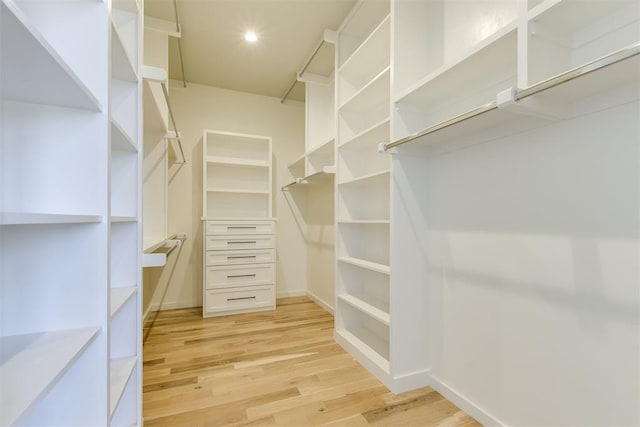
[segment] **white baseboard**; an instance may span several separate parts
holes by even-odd
[[[432,388],[441,394],[470,416],[484,426],[491,426],[504,427],[506,424],[479,407],[470,400],[431,374],[431,382]]]
[[[307,290],[306,295],[319,305],[322,307],[327,311],[333,315],[334,315],[334,309],[332,306],[322,299],[318,297],[318,296]]]
[[[306,290],[292,290],[294,291],[277,292],[276,297],[277,298],[297,297],[302,296],[306,296],[307,294]]]
[[[202,305],[195,305],[190,301],[188,302],[176,302],[170,303],[154,304],[152,303],[147,311],[147,312],[162,311],[177,309],[188,308],[200,307]]]

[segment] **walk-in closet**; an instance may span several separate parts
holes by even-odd
[[[357,426],[640,426],[640,0],[0,0],[0,426]]]

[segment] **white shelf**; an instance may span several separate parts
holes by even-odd
[[[111,216],[109,220],[113,223],[118,223],[135,222],[139,219],[138,218],[134,216]]]
[[[110,362],[110,415],[112,416],[119,403],[126,386],[135,368],[137,361],[137,357],[129,357],[113,359]]]
[[[481,115],[475,116],[433,133],[428,133],[415,139],[415,143],[402,146],[402,151],[406,153],[418,153],[422,155],[435,155],[467,147],[546,125],[551,121],[596,111],[621,103],[637,99],[639,91],[638,72],[640,68],[640,55],[635,55],[605,67],[597,69],[565,83],[551,88],[518,102],[508,108],[497,108]],[[583,101],[591,99],[604,93],[616,93],[614,96],[600,99],[597,110],[589,103],[581,109],[576,106]]]
[[[339,147],[341,149],[359,149],[376,147],[380,143],[389,140],[390,130],[390,120],[388,117],[373,125],[350,138],[345,141],[343,141]]]
[[[364,112],[369,110],[372,106],[376,106],[382,104],[389,104],[390,74],[390,67],[386,67],[368,83],[342,104],[338,108],[340,112],[349,111]]]
[[[390,64],[390,16],[387,16],[370,35],[341,67],[338,71],[339,79],[338,78],[340,95],[339,103],[343,102],[363,87]]]
[[[140,9],[137,0],[112,0],[112,6],[114,9],[118,9],[133,13],[139,13]]]
[[[331,138],[320,145],[308,151],[306,154],[307,157],[315,156],[324,157],[333,157],[334,151],[334,145],[335,139]]]
[[[111,148],[115,150],[137,152],[138,150],[135,141],[124,130],[117,121],[112,118],[111,123]]]
[[[369,361],[373,363],[384,373],[389,375],[390,371],[390,365],[389,360],[376,349],[388,348],[388,343],[373,333],[363,328],[349,328],[347,329],[336,329],[335,333],[345,340],[359,352]],[[367,344],[366,342],[372,343],[372,345]]]
[[[319,171],[304,177],[300,177],[293,181],[281,187],[283,189],[290,187],[297,184],[311,184],[325,181],[335,176],[335,166],[325,166]]]
[[[220,193],[227,193],[248,194],[252,194],[267,195],[271,193],[267,190],[258,190],[244,189],[222,188],[214,188],[210,187],[205,191],[209,192]]]
[[[390,268],[389,266],[360,259],[352,257],[339,257],[338,261],[356,266],[361,268],[366,269],[380,273],[390,275]]]
[[[133,60],[127,50],[124,38],[119,29],[115,19],[113,17],[111,21],[112,35],[112,59],[111,63],[112,69],[112,78],[125,81],[134,82],[138,82],[138,76],[136,72],[136,68]]]
[[[13,0],[3,0],[0,4],[1,23],[0,28],[0,38],[11,42],[3,43],[0,73],[2,77],[0,98],[32,103],[54,105],[98,111],[102,110],[102,104],[54,49],[29,21]]]
[[[362,185],[375,185],[379,181],[382,185],[386,180],[387,184],[390,177],[390,170],[381,171],[369,174],[352,179],[343,181],[337,184],[341,186]]]
[[[0,337],[0,351],[1,356],[0,372],[2,396],[0,403],[0,425],[12,425],[19,422],[19,418],[45,393],[62,377],[67,370],[98,334],[100,328],[84,328],[79,329]]]
[[[450,103],[452,98],[469,98],[470,94],[488,86],[492,89],[489,94],[489,101],[493,100],[496,93],[503,89],[516,86],[516,62],[517,54],[516,50],[517,38],[516,24],[512,23],[493,34],[456,59],[442,66],[425,76],[413,86],[401,92],[396,98],[396,104],[409,104],[416,109],[427,105],[426,111],[439,108],[441,104]],[[496,85],[501,87],[495,90]]]
[[[119,288],[112,288],[111,291],[110,312],[110,316],[113,318],[118,312],[137,291],[137,287],[121,287]]]
[[[99,215],[82,215],[26,212],[0,212],[0,225],[16,225],[39,224],[58,224],[67,223],[71,224],[90,223],[97,223],[102,222],[103,217]]]
[[[373,318],[387,326],[389,326],[390,322],[390,315],[386,312],[375,307],[365,302],[360,299],[348,294],[342,294],[338,296],[338,299],[344,302],[357,309],[366,315]]]
[[[260,167],[269,168],[269,163],[265,161],[256,159],[249,159],[226,157],[214,156],[210,156],[205,160],[210,164],[217,164],[233,166],[239,166]]]

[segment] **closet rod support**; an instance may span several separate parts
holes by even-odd
[[[186,88],[186,79],[184,69],[184,64],[182,51],[181,46],[181,38],[177,39],[179,58],[183,83],[183,87]],[[181,28],[179,22],[177,0],[174,0],[174,11],[176,26],[176,32],[181,34]]]
[[[583,65],[567,71],[556,76],[540,82],[525,89],[516,91],[514,97],[514,102],[524,99],[573,80],[640,54],[640,42],[639,42]],[[495,101],[471,110],[408,136],[390,143],[381,144],[380,151],[387,151],[392,148],[396,147],[449,127],[498,108],[497,102]]]
[[[303,67],[301,71],[297,73],[296,77],[285,94],[281,100],[282,105],[294,87],[311,63],[325,42],[324,36],[310,57],[306,62]]]

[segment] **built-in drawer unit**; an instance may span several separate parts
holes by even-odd
[[[204,313],[208,316],[218,316],[232,314],[238,312],[255,311],[269,309],[275,309],[275,285],[266,285],[237,288],[227,288],[208,290],[205,293],[205,300]]]
[[[259,234],[274,234],[275,232],[274,222],[272,221],[206,221],[206,231],[207,235],[236,235]]]
[[[207,317],[264,310],[275,309],[275,268],[276,254],[275,225],[273,220],[248,219],[246,220],[205,220],[204,231],[203,316]]]
[[[272,284],[275,280],[275,269],[273,263],[268,264],[241,265],[233,266],[210,266],[206,267],[205,282],[207,289],[222,287],[251,285]]]
[[[271,263],[275,262],[275,249],[265,249],[261,250],[244,250],[222,251],[206,251],[206,266],[217,265],[251,264],[264,263]]]
[[[250,249],[262,249],[275,248],[275,236],[271,235],[239,235],[235,236],[219,235],[208,235],[206,238],[206,251],[217,250],[227,250]]]

